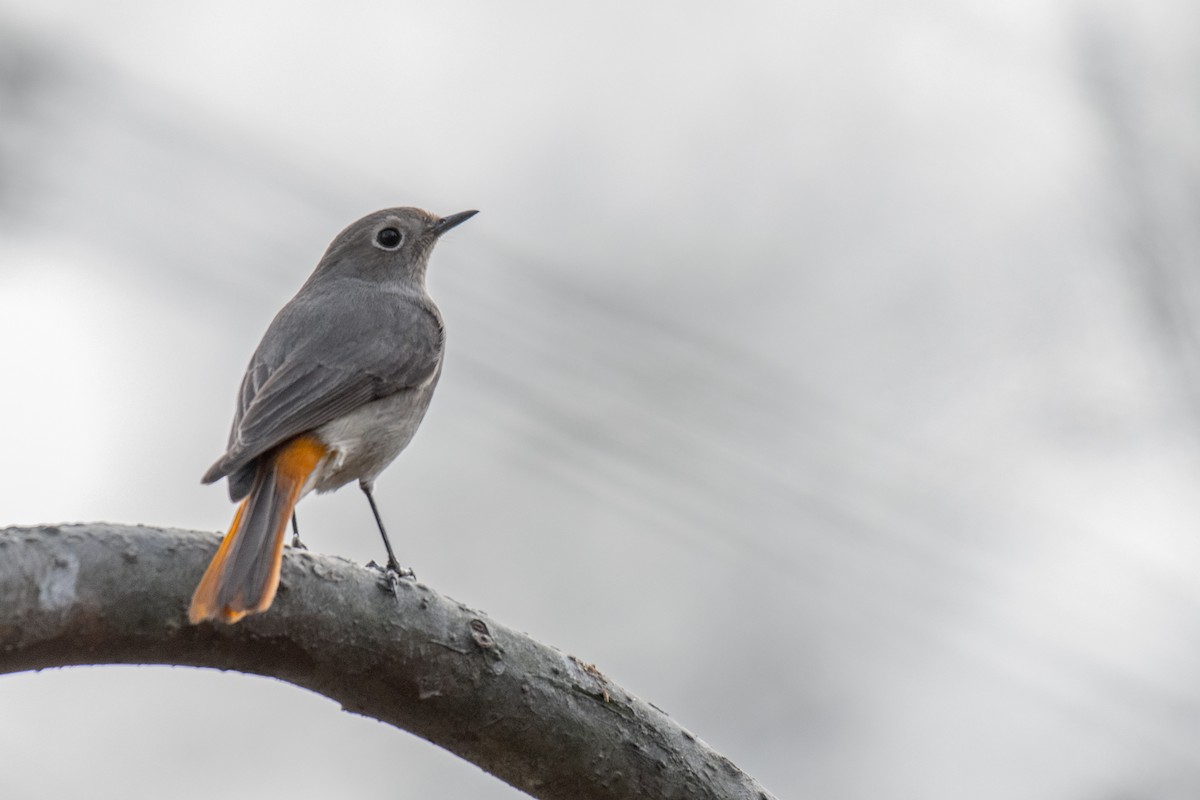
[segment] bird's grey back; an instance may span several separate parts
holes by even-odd
[[[426,383],[439,368],[444,350],[444,329],[440,312],[428,295],[378,286],[368,281],[341,277],[308,283],[276,316],[251,360],[241,386],[227,453],[214,467],[229,475],[248,467],[258,457],[291,438],[326,423],[366,403]],[[237,481],[240,490],[252,476],[251,469]]]

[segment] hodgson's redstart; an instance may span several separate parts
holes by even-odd
[[[424,415],[441,372],[445,339],[442,315],[425,290],[425,272],[431,251],[442,234],[478,213],[472,210],[440,218],[414,207],[380,210],[352,224],[334,239],[309,279],[276,316],[251,359],[241,385],[227,451],[202,477],[205,484],[227,477],[231,499],[240,502],[231,527],[194,592],[188,615],[192,624],[208,619],[231,623],[270,607],[278,586],[287,525],[298,500],[311,490],[332,491],[356,479],[368,499],[388,553],[388,569],[400,572],[371,491],[376,478],[410,442]]]

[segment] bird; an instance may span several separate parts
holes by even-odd
[[[250,360],[236,397],[236,409],[226,451],[203,476],[204,485],[226,478],[231,499],[238,504],[232,524],[195,589],[187,614],[192,625],[208,620],[230,624],[270,609],[278,588],[287,525],[299,500],[311,491],[330,492],[356,480],[369,503],[387,552],[389,572],[404,574],[391,547],[373,492],[375,480],[409,443],[425,415],[442,370],[445,342],[444,317],[426,291],[425,278],[430,255],[441,235],[476,215],[474,209],[441,217],[415,207],[395,207],[374,212],[349,225],[335,237],[298,293],[275,316]]]

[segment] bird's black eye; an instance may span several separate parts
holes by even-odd
[[[397,228],[393,227],[387,227],[382,229],[376,234],[375,241],[381,248],[389,250],[398,248],[403,240],[403,236]]]

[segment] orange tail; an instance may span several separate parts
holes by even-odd
[[[212,618],[232,625],[247,614],[265,612],[273,602],[278,586],[287,524],[307,480],[328,450],[314,437],[305,435],[292,440],[275,453],[263,459],[250,492],[238,507],[232,525],[195,590],[189,610],[189,621],[193,624]]]

